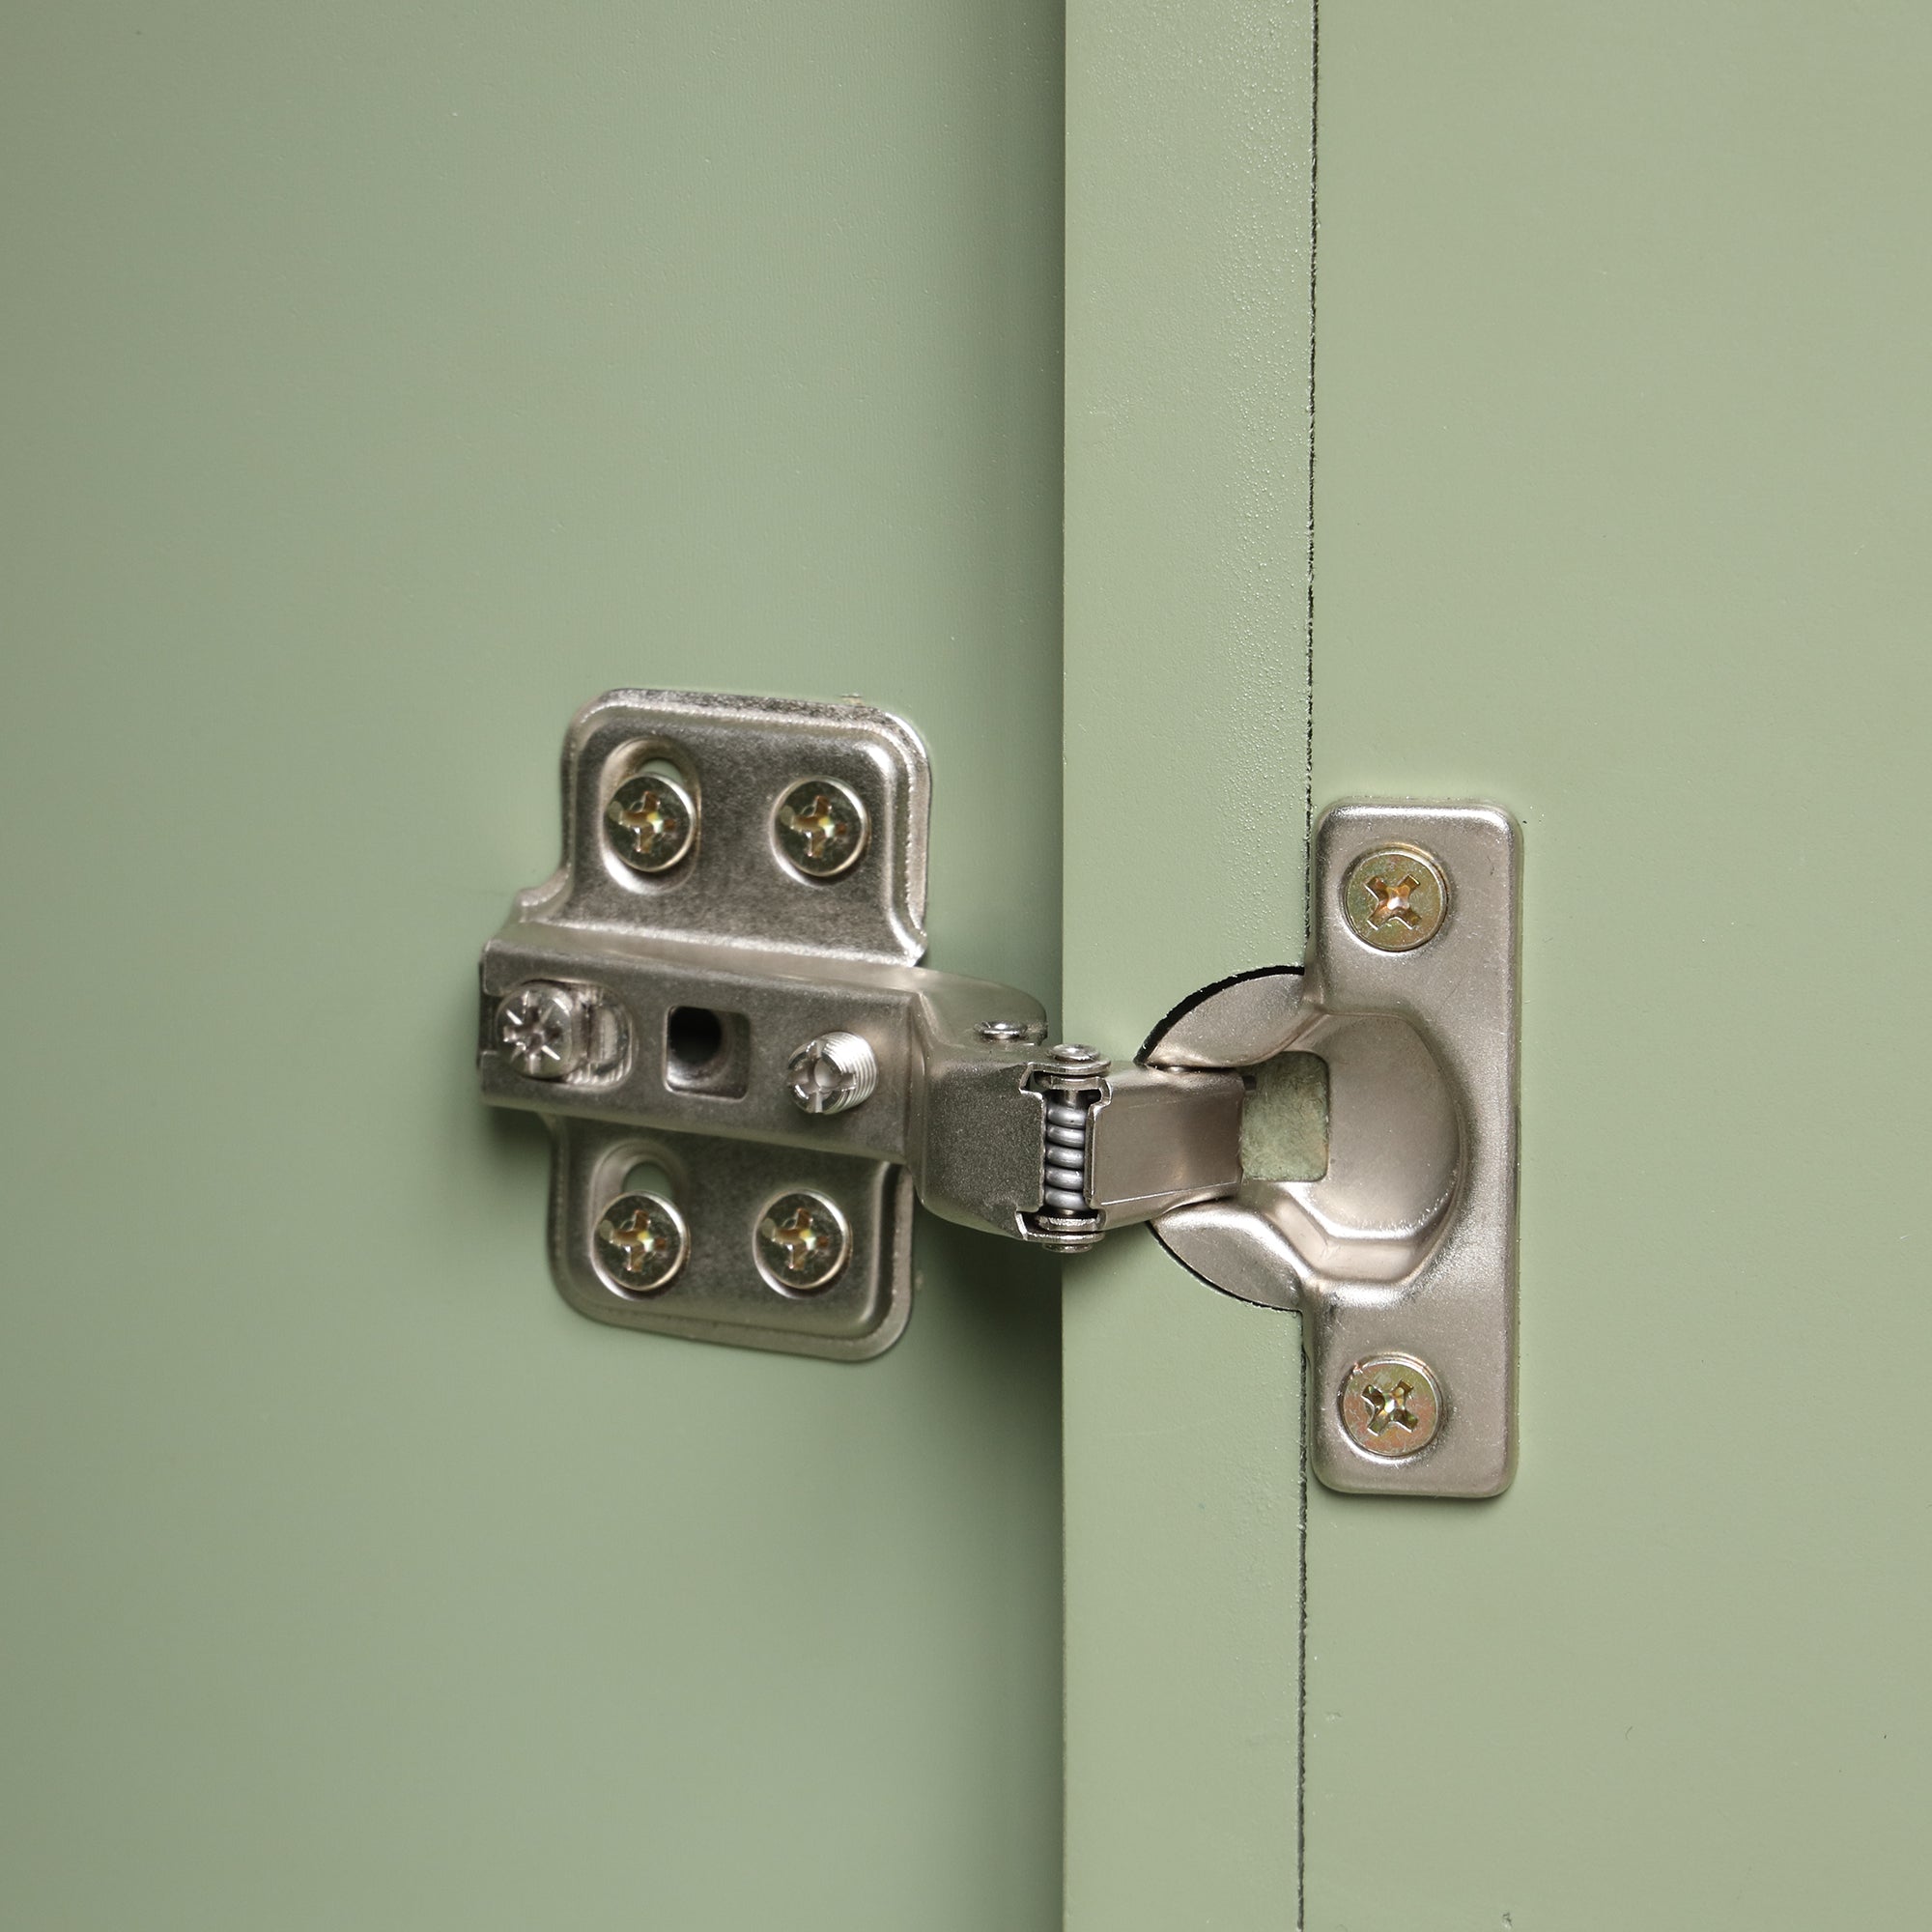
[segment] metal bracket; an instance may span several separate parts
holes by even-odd
[[[1489,1494],[1508,1482],[1513,1454],[1516,830],[1489,808],[1345,806],[1325,817],[1317,843],[1313,966],[1246,976],[1189,1001],[1126,1066],[1084,1046],[1046,1046],[1046,1013],[1030,995],[922,967],[928,772],[924,748],[904,722],[865,706],[617,691],[579,714],[563,747],[564,855],[555,876],[520,898],[481,958],[479,1065],[485,1099],[542,1113],[554,1133],[552,1271],[570,1305],[598,1321],[696,1338],[855,1360],[889,1348],[910,1312],[912,1199],[963,1225],[1075,1253],[1140,1220],[1201,1278],[1241,1299],[1301,1312],[1316,1380],[1313,1465],[1334,1487],[1436,1494]],[[1301,1167],[1280,1163],[1284,1101],[1304,1065],[1326,1066],[1327,1116],[1302,1134]]]
[[[903,1169],[906,970],[923,952],[927,764],[923,745],[897,719],[861,707],[617,691],[587,706],[572,724],[563,752],[564,859],[550,882],[519,896],[510,920],[482,954],[480,1070],[485,1099],[543,1112],[555,1137],[550,1239],[554,1278],[570,1305],[597,1321],[692,1337],[853,1359],[880,1352],[896,1339],[910,1315],[910,1188]],[[885,1055],[889,1093],[858,1112],[812,1120],[792,1105],[779,1053],[835,1028],[869,1036]]]
[[[1230,1197],[1167,1212],[1154,1226],[1165,1247],[1208,1283],[1245,1301],[1300,1312],[1311,1369],[1311,1464],[1336,1490],[1461,1496],[1490,1496],[1509,1485],[1515,1461],[1519,833],[1507,812],[1486,806],[1349,804],[1328,810],[1316,837],[1309,971],[1256,974],[1210,990],[1165,1024],[1146,1052],[1157,1065],[1264,1068],[1295,1052],[1318,1055],[1327,1068],[1326,1159],[1318,1174],[1298,1179],[1246,1177]]]
[[[907,724],[870,707],[619,691],[581,712],[563,748],[565,857],[550,882],[523,895],[482,957],[479,1066],[485,1099],[543,1113],[556,1136],[551,1239],[554,1277],[574,1308],[610,1323],[811,1354],[857,1358],[883,1351],[905,1326],[911,1299],[910,1190],[945,1218],[1066,1251],[1090,1247],[1110,1228],[1236,1185],[1242,1083],[1231,1072],[1120,1070],[1087,1048],[1045,1048],[1045,1009],[1015,989],[923,968],[927,758]],[[1158,1096],[1168,1131],[1150,1131],[1149,1102]]]

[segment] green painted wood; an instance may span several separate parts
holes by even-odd
[[[6,701],[0,708],[0,871],[6,895],[5,1334],[0,1381],[0,1919],[19,1928],[867,1927],[1044,1927],[1059,1914],[1058,1382],[1054,1276],[1010,1247],[923,1225],[918,1312],[895,1353],[857,1369],[637,1337],[570,1315],[546,1279],[542,1132],[478,1105],[470,1063],[477,948],[557,852],[556,750],[574,706],[620,682],[865,696],[904,710],[929,737],[938,775],[931,884],[935,962],[1049,989],[1057,979],[1061,127],[1059,19],[1027,0],[870,7],[352,4],[307,9],[87,0],[0,19]]]
[[[1308,1926],[1816,1928],[1913,1917],[1932,1749],[1922,1609],[1932,1572],[1912,1394],[1932,1337],[1922,1222],[1928,1048],[1920,987],[1932,924],[1918,880],[1932,673],[1925,620],[1932,399],[1924,379],[1932,19],[1920,9],[1639,5],[1330,8],[1322,15],[1315,792],[1486,793],[1513,805],[1526,828],[1520,1474],[1494,1505],[1399,1505],[1312,1494],[1308,1541]]]
[[[1299,958],[1304,916],[1307,497],[1312,22],[1308,7],[1248,0],[1073,0],[1067,22],[1065,1014],[1074,1034],[1128,1058],[1169,1008],[1204,984],[1243,969]],[[1212,1294],[1135,1230],[1066,1264],[1063,1337],[1066,1572],[1066,1924],[1076,1932],[1292,1926],[1296,1913],[1300,1367],[1295,1323]]]

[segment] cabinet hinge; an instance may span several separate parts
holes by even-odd
[[[543,1114],[555,1135],[550,1241],[553,1275],[570,1305],[602,1321],[700,1339],[856,1360],[889,1348],[910,1314],[912,1201],[963,1225],[1073,1254],[1138,1221],[1208,1284],[1254,1303],[1302,1312],[1319,1388],[1333,1383],[1332,1416],[1312,1432],[1317,1472],[1341,1488],[1486,1494],[1509,1479],[1514,1311],[1516,832],[1507,815],[1484,807],[1345,805],[1325,816],[1317,842],[1311,966],[1238,976],[1186,1002],[1129,1062],[1076,1044],[1049,1045],[1044,1008],[1014,988],[923,967],[928,759],[908,724],[869,706],[616,691],[580,712],[564,743],[564,860],[550,882],[523,895],[481,958],[479,1069],[486,1100]]]

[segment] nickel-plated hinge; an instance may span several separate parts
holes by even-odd
[[[483,950],[479,1062],[485,1099],[542,1113],[555,1134],[550,1250],[557,1287],[581,1313],[621,1326],[847,1359],[876,1355],[899,1336],[911,1309],[911,1203],[969,1226],[1071,1254],[1139,1221],[1209,1284],[1253,1302],[1304,1312],[1318,1381],[1335,1380],[1333,1427],[1314,1430],[1317,1471],[1340,1487],[1483,1494],[1508,1481],[1514,1297],[1515,828],[1490,808],[1349,806],[1327,815],[1318,841],[1313,964],[1241,976],[1187,1002],[1130,1061],[1049,1039],[1045,1009],[1029,994],[923,966],[928,765],[911,727],[869,706],[617,691],[579,714],[564,744],[564,861]]]

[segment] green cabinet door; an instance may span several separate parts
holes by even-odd
[[[1923,1608],[1932,1564],[1911,1395],[1932,1334],[1924,1233],[1928,1041],[1920,986],[1932,925],[1909,852],[1925,809],[1932,698],[1926,595],[1932,400],[1925,364],[1932,21],[1921,8],[1648,5],[1322,8],[1314,697],[1315,792],[1493,793],[1520,813],[1525,841],[1520,1474],[1494,1504],[1373,1507],[1313,1491],[1308,1524],[1307,1925],[1363,1927],[1398,1897],[1413,1923],[1444,1928],[1806,1928],[1916,1919],[1932,1729]]]
[[[547,1279],[543,1131],[479,1106],[473,1065],[476,953],[518,890],[555,864],[557,744],[576,706],[619,683],[869,697],[919,722],[937,764],[929,920],[934,963],[1052,992],[1058,972],[1059,23],[1037,7],[336,6],[77,3],[0,18],[5,538],[0,862],[6,895],[5,1333],[0,1351],[0,1922],[23,1932],[658,1927],[1039,1927],[1058,1918],[1060,1772],[1057,1306],[1051,1272],[1019,1249],[923,1225],[916,1319],[891,1355],[856,1368],[626,1335],[573,1315]]]
[[[1296,957],[1303,798],[1495,798],[1520,815],[1524,837],[1520,1473],[1488,1503],[1350,1497],[1296,1483],[1292,1319],[1221,1306],[1143,1242],[1069,1266],[1065,1317],[1070,1927],[1804,1928],[1917,1919],[1930,1722],[1922,1605],[1932,1576],[1912,1398],[1932,1332],[1921,1228],[1929,1041],[1918,988],[1932,925],[1916,875],[1932,718],[1925,588],[1932,401],[1924,371],[1932,29],[1918,8],[1330,5],[1309,10],[1072,5],[1068,35],[1066,1021],[1118,1049],[1189,983]],[[1312,571],[1304,574],[1302,479],[1312,477]]]

